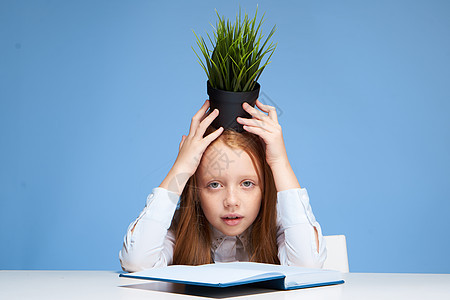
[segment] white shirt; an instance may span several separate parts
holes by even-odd
[[[129,225],[119,256],[122,267],[125,271],[134,272],[155,267],[166,266],[172,264],[173,253],[175,242],[175,233],[169,229],[176,210],[180,195],[160,187],[153,189],[151,194],[147,198],[147,204],[136,220]],[[303,188],[299,188],[277,192],[277,233],[278,255],[281,265],[294,265],[313,268],[321,268],[326,258],[326,246],[322,234],[321,228],[314,216],[309,201],[307,190]],[[212,248],[214,262],[248,261],[249,258],[246,249],[248,241],[247,236],[247,231],[237,236],[226,236],[213,227]],[[314,227],[317,231],[319,243],[319,252],[317,248]]]

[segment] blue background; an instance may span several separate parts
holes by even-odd
[[[175,160],[182,134],[187,134],[191,118],[206,99],[206,77],[191,47],[196,45],[192,30],[201,35],[212,32],[210,24],[216,22],[215,8],[222,14],[234,20],[239,4],[252,16],[258,2],[260,13],[266,12],[263,31],[267,33],[275,23],[278,28],[274,38],[278,45],[271,63],[260,78],[263,102],[277,106],[289,157],[301,185],[308,189],[314,212],[326,235],[345,234],[347,238],[350,268],[354,272],[415,272],[450,273],[450,217],[450,1],[168,1],[2,1],[0,5],[0,158],[0,269],[120,269],[118,255],[127,226],[140,212],[151,189],[159,185]]]

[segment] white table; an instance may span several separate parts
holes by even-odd
[[[384,299],[430,299],[434,300],[443,299],[450,299],[450,274],[401,274],[379,273],[352,273],[344,274],[345,283],[340,285],[320,287],[287,291],[278,291],[245,287],[237,287],[222,289],[210,288],[188,287],[184,285],[118,277],[118,273],[109,271],[0,271],[0,300],[19,299],[59,299],[79,299],[83,300],[96,299],[106,299],[110,300],[121,299],[131,300],[136,299],[187,299],[227,298],[239,296],[239,299],[274,299],[278,300],[289,299],[324,299],[328,300],[341,299]]]

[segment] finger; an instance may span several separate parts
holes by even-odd
[[[211,109],[211,105],[210,105],[209,105],[207,110],[203,115],[200,121],[200,122],[204,120],[212,111]],[[207,100],[209,104],[210,104],[210,102],[207,98],[206,102]]]
[[[209,108],[201,118],[200,123],[211,113],[211,109],[209,106]]]
[[[223,131],[224,130],[223,127],[219,127],[218,129],[208,135],[204,138],[205,146],[205,148],[213,141],[220,136],[220,135]]]
[[[263,128],[265,130],[269,132],[273,132],[274,130],[272,129],[271,131],[271,125],[272,120],[268,119],[264,120],[260,120],[253,118],[251,119],[238,117],[237,120],[237,122],[243,125],[247,125],[250,126]]]
[[[202,118],[205,114],[209,106],[209,100],[206,100],[200,109],[192,118],[190,128],[189,135],[194,135],[198,126],[199,123],[201,122]]]
[[[200,122],[200,124],[197,129],[197,131],[195,134],[195,136],[199,136],[203,137],[204,134],[209,125],[210,125],[219,114],[219,110],[218,109],[214,109],[204,120]]]
[[[278,123],[278,119],[276,109],[275,107],[268,105],[266,105],[260,102],[258,98],[256,101],[256,106],[264,112],[268,113],[269,118]]]
[[[259,136],[260,136],[264,141],[267,136],[268,132],[261,128],[252,126],[245,125],[243,126],[244,130],[245,130],[251,133],[255,134]]]
[[[186,136],[184,135],[182,135],[182,139],[179,146],[179,150],[181,150],[182,147],[186,138]]]
[[[255,118],[263,120],[264,119],[268,119],[268,116],[262,112],[257,110],[246,102],[244,102],[243,105],[244,110],[248,112],[249,114]]]

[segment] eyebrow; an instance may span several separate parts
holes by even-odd
[[[203,178],[198,178],[205,181],[216,180],[220,180],[221,178],[221,176],[210,176],[208,175]],[[246,178],[253,179],[259,181],[259,179],[258,175],[250,175],[246,174],[248,175],[238,176],[241,178]]]
[[[256,174],[254,175],[246,175],[241,177],[248,178],[254,178],[258,179],[258,175]]]

